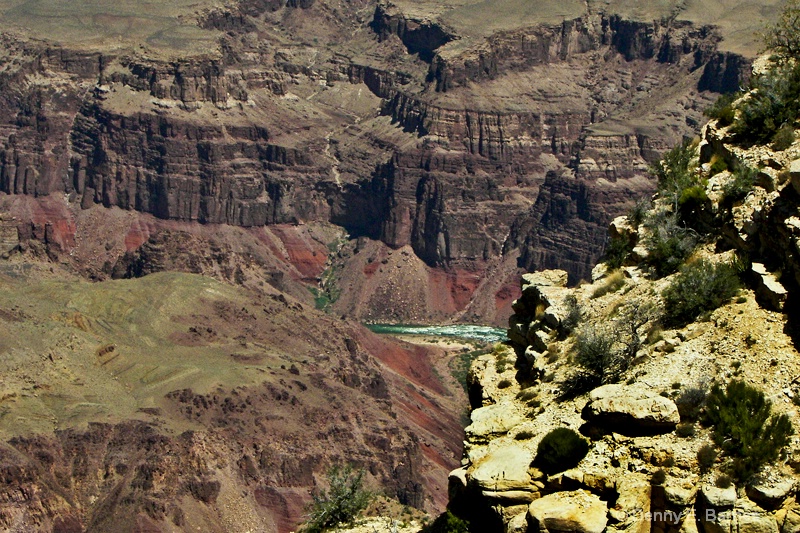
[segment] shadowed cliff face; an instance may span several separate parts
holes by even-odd
[[[611,12],[577,12],[562,22],[521,18],[520,22],[476,33],[463,17],[365,2],[343,8],[331,2],[243,2],[224,8],[208,8],[197,15],[196,25],[217,39],[212,49],[170,52],[142,45],[138,51],[4,36],[7,68],[0,73],[0,191],[15,195],[67,194],[74,205],[86,209],[95,204],[143,212],[167,220],[248,227],[323,221],[341,225],[354,237],[369,237],[396,249],[407,245],[430,267],[483,274],[513,253],[521,256],[520,268],[556,266],[568,269],[572,280],[580,279],[602,251],[604,225],[651,188],[643,177],[648,162],[681,137],[694,132],[710,96],[702,91],[732,89],[745,77],[749,60],[718,47],[727,34],[696,19],[655,15],[650,22]],[[475,288],[464,305],[484,309],[483,320],[503,322],[499,308],[488,305],[502,296]],[[567,195],[546,174],[553,171],[576,191]],[[544,218],[557,195],[571,204]],[[375,316],[374,309],[357,309],[354,316]],[[536,226],[526,219],[532,214],[546,222]],[[579,197],[595,199],[578,206]]]

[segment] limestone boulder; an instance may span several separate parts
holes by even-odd
[[[533,492],[532,481],[528,470],[534,454],[533,452],[516,443],[510,443],[491,451],[479,460],[469,471],[467,475],[469,483],[478,487],[484,491],[498,492],[505,491],[524,491]],[[519,495],[515,495],[515,499],[519,499]]]
[[[515,404],[508,402],[502,402],[496,404],[490,405],[473,410],[470,416],[472,422],[465,430],[466,435],[471,442],[488,442],[492,437],[504,434],[514,427],[525,421],[525,418],[519,412]]]
[[[584,533],[602,533],[608,522],[608,510],[606,505],[599,497],[584,490],[566,492],[559,492],[548,495],[532,502],[528,510],[529,533],[553,533],[557,532]]]
[[[624,435],[632,435],[666,433],[672,431],[679,422],[680,418],[677,407],[673,401],[637,385],[625,385],[613,384],[599,387],[590,393],[589,400],[582,413],[584,418],[592,424],[616,431]]]
[[[774,480],[770,480],[757,478],[747,486],[746,491],[748,498],[760,505],[768,509],[776,509],[794,492],[795,480],[785,478]]]
[[[791,182],[796,191],[800,193],[800,158],[791,162],[789,166],[789,170]]]

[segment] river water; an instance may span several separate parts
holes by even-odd
[[[425,335],[471,339],[489,343],[502,342],[507,340],[506,330],[504,329],[486,326],[472,325],[413,326],[409,325],[369,324],[366,326],[372,331],[379,334],[410,335]]]

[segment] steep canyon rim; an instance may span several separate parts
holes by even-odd
[[[703,109],[719,92],[739,86],[757,49],[751,32],[775,15],[778,2],[659,3],[540,3],[535,11],[523,2],[424,3],[315,0],[215,2],[30,2],[0,1],[0,238],[3,334],[0,343],[4,364],[0,409],[5,432],[0,464],[8,483],[0,493],[2,527],[136,531],[175,528],[292,530],[328,463],[352,461],[368,469],[370,480],[404,503],[439,511],[446,501],[446,474],[461,458],[463,394],[437,367],[444,354],[371,335],[358,322],[436,323],[452,321],[504,324],[517,294],[520,271],[545,267],[564,267],[574,282],[586,277],[604,247],[607,222],[653,189],[645,170],[660,152],[699,128]],[[329,314],[316,312],[309,286],[327,292]]]

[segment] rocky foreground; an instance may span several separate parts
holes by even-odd
[[[691,219],[710,228],[688,261],[697,264],[733,264],[748,283],[737,296],[691,320],[670,325],[665,292],[684,272],[662,276],[655,274],[647,256],[653,252],[653,220],[676,207],[662,194],[649,211],[616,219],[611,226],[611,236],[627,245],[622,266],[617,271],[602,263],[593,270],[591,281],[568,289],[566,271],[548,270],[522,276],[522,297],[515,302],[509,330],[510,345],[478,359],[470,371],[471,424],[467,427],[463,466],[450,474],[451,507],[483,531],[522,532],[540,531],[609,532],[800,532],[800,506],[795,502],[800,484],[800,439],[792,435],[781,453],[754,476],[736,474],[736,460],[721,452],[711,424],[699,414],[713,385],[740,381],[764,392],[775,416],[786,415],[796,431],[800,426],[797,335],[795,299],[800,282],[800,264],[796,260],[800,214],[800,142],[781,152],[760,146],[742,148],[733,144],[730,129],[711,121],[692,150],[696,179],[704,189],[703,200]],[[582,390],[575,390],[576,376],[589,374],[580,344],[604,336],[613,339],[606,350],[620,342],[632,350],[629,360],[613,374]],[[589,443],[588,454],[554,474],[538,463],[542,438],[555,428],[571,428]],[[759,169],[754,186],[741,198],[730,201],[730,185],[744,166]],[[754,415],[740,411],[739,421]],[[731,170],[720,171],[722,159]]]

